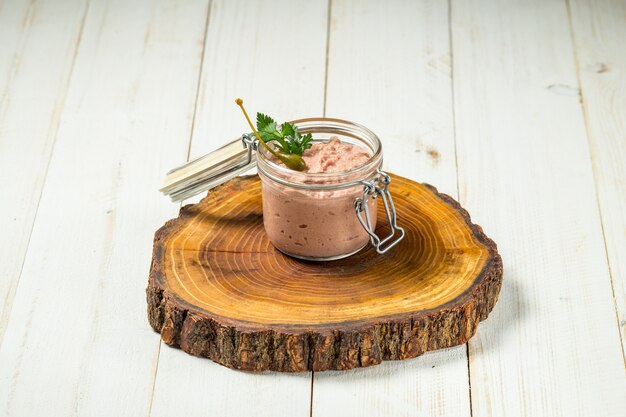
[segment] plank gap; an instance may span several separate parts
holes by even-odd
[[[209,22],[213,0],[209,0],[207,10],[204,28],[203,43],[197,80],[192,122],[190,130],[188,145],[187,147],[186,160],[189,161],[195,123],[198,104],[199,94],[204,62],[204,58],[206,47]],[[162,339],[159,337],[158,341],[159,345],[157,350],[155,370],[153,374],[152,388],[150,395],[150,402],[147,415],[150,417],[152,413],[152,405],[153,407],[155,389],[157,378],[160,359],[160,354],[163,343]],[[184,201],[179,204],[179,210],[183,207]]]
[[[456,183],[457,199],[461,204],[465,204],[461,197],[458,160],[458,151],[456,129],[456,109],[454,83],[454,65],[453,42],[452,17],[452,0],[447,0],[448,12],[448,37],[450,64],[450,92],[451,96],[452,132],[454,152],[454,162],[456,177]],[[468,396],[470,417],[473,417],[471,380],[470,350],[468,341],[465,343],[466,353],[468,389]]]
[[[85,21],[89,8],[89,1],[86,2],[85,9],[80,20],[78,31],[71,58],[67,79],[64,86],[61,89],[60,98],[55,108],[60,108],[58,115],[51,128],[54,132],[51,142],[50,149],[47,159],[43,175],[43,179],[36,200],[34,214],[30,224],[30,228],[19,271],[13,290],[8,292],[4,302],[4,307],[0,319],[0,348],[4,340],[4,336],[13,310],[13,301],[18,290],[26,259],[29,252],[31,240],[41,200],[47,181],[50,165],[56,144],[60,122],[65,106],[65,102],[72,78],[73,74],[78,50],[81,44]],[[33,4],[29,4],[28,20],[30,20],[32,13]],[[8,310],[5,315],[4,309]]]
[[[325,63],[324,86],[323,109],[323,117],[326,117],[327,94],[328,78],[329,59],[330,41],[330,32],[332,8],[332,0],[328,0],[327,20],[326,37],[326,46],[325,55],[326,59]]]
[[[310,401],[310,411],[309,416],[312,417],[313,417],[313,401],[314,389],[314,377],[315,371],[311,371],[311,382]]]
[[[570,38],[574,55],[574,61],[580,99],[580,103],[585,127],[585,135],[587,140],[589,160],[594,181],[594,188],[597,210],[600,222],[605,255],[615,312],[616,323],[621,345],[623,361],[626,368],[626,352],[624,346],[624,337],[621,329],[619,312],[615,287],[615,278],[611,266],[611,260],[609,255],[607,237],[606,239],[605,220],[602,211],[600,198],[598,190],[598,178],[594,168],[594,164],[591,149],[592,145],[590,140],[592,135],[590,130],[587,104],[584,97],[583,90],[583,85],[580,70],[580,62],[575,32],[574,31],[570,0],[564,0],[567,13]]]
[[[200,60],[200,67],[199,67],[197,83],[192,122],[189,139],[186,160],[189,161],[195,126],[197,114],[198,105],[200,93],[200,89],[202,78],[204,63],[209,23],[210,16],[213,3],[213,0],[209,0],[206,19],[205,23],[204,34],[204,38],[202,50]],[[180,206],[183,207],[183,202],[181,202]]]

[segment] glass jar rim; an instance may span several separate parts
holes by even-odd
[[[300,132],[304,133],[308,133],[309,131],[318,132],[326,130],[330,133],[342,134],[356,138],[369,145],[372,152],[371,157],[364,163],[356,167],[346,170],[333,172],[315,173],[301,173],[296,171],[296,173],[310,179],[317,179],[340,178],[344,176],[356,177],[362,179],[373,170],[374,171],[382,165],[382,145],[377,135],[372,131],[363,125],[345,120],[336,118],[315,117],[309,118],[297,119],[289,122],[298,126]],[[276,175],[269,175],[268,169],[275,172],[280,175],[292,176],[295,171],[271,161],[267,159],[265,153],[267,152],[263,147],[259,146],[257,150],[257,157],[258,167],[263,173],[276,180]],[[303,186],[309,188],[312,184],[291,181],[281,180],[280,183],[301,187]],[[336,186],[328,185],[326,186],[315,186],[312,188],[337,188]],[[358,175],[360,172],[364,173],[362,177]]]

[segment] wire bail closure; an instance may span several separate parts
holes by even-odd
[[[364,186],[363,196],[355,198],[354,205],[357,217],[363,227],[370,237],[370,243],[376,250],[378,254],[383,254],[393,247],[405,237],[405,230],[397,225],[397,216],[395,207],[390,193],[388,189],[391,179],[389,175],[381,170],[377,168],[377,175],[370,181],[360,181]],[[374,199],[381,195],[385,207],[385,211],[391,228],[390,234],[386,237],[382,239],[376,234],[372,227],[370,220],[368,201],[369,196]],[[400,232],[399,236],[392,240],[396,232]],[[365,213],[364,220],[362,213]]]
[[[251,161],[252,157],[252,152],[257,150],[258,146],[258,140],[255,138],[251,137],[251,135],[247,133],[243,133],[241,138],[244,148],[248,149],[248,158],[249,162]]]

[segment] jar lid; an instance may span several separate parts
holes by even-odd
[[[215,187],[256,166],[256,159],[252,155],[256,147],[256,143],[247,133],[241,137],[205,155],[191,161],[168,172],[160,191],[164,194],[170,196],[171,200],[177,202],[196,195]]]

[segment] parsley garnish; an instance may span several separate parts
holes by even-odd
[[[257,130],[265,142],[275,141],[278,142],[277,146],[283,153],[301,155],[307,149],[311,147],[312,136],[309,132],[303,136],[299,132],[297,127],[287,122],[283,123],[279,127],[275,120],[268,116],[261,113],[257,113]]]
[[[279,159],[289,168],[296,171],[304,171],[307,167],[306,163],[300,155],[303,151],[305,149],[311,146],[310,143],[311,138],[309,134],[305,144],[305,138],[299,137],[298,143],[300,148],[304,147],[300,153],[300,154],[287,152],[283,150],[276,150],[269,146],[259,133],[252,123],[243,104],[243,100],[241,98],[237,98],[235,102],[240,108],[248,124],[259,141],[260,144],[269,152]],[[285,144],[289,141],[284,136],[281,128],[281,132],[278,133]],[[295,137],[297,133],[297,129],[292,126],[293,137]],[[289,132],[288,127],[285,133]],[[275,126],[275,122],[269,118],[274,124]]]

